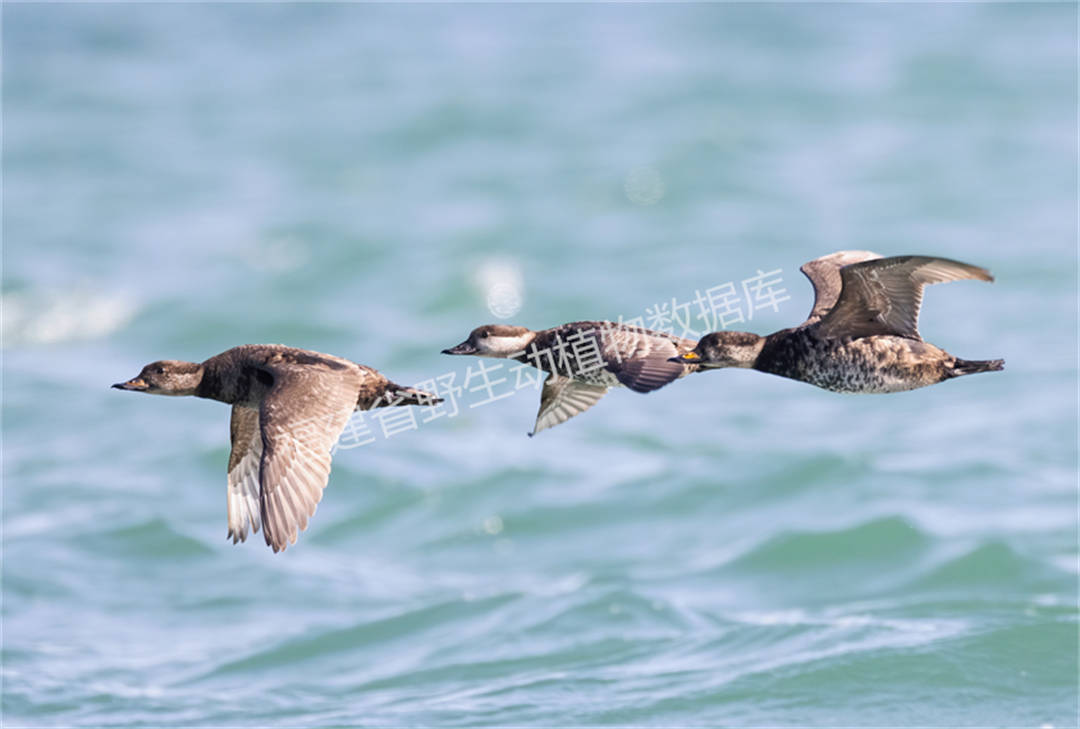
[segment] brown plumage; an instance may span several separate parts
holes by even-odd
[[[1003,369],[1003,360],[972,361],[960,359],[921,339],[917,324],[923,289],[928,284],[965,279],[992,281],[992,276],[983,268],[948,259],[925,256],[900,256],[885,258],[867,251],[840,251],[807,263],[801,269],[815,287],[815,303],[805,323],[764,337],[744,332],[714,332],[702,338],[693,351],[680,356],[677,361],[698,363],[702,368],[746,367],[803,381],[829,390],[854,393],[883,393],[915,389],[958,376]]]
[[[605,321],[582,321],[564,324],[550,329],[533,331],[523,327],[504,325],[487,325],[476,328],[463,343],[442,351],[446,354],[469,355],[510,359],[528,364],[549,373],[543,384],[540,407],[532,435],[563,422],[593,406],[611,387],[624,386],[641,393],[651,392],[697,369],[692,363],[682,363],[671,359],[694,349],[695,342],[662,332]]]
[[[236,543],[262,527],[266,542],[276,553],[294,542],[315,512],[331,471],[331,451],[354,411],[397,405],[434,405],[442,400],[423,391],[397,385],[374,369],[331,355],[279,345],[244,345],[230,349],[201,363],[161,361],[148,364],[136,378],[112,387],[154,394],[203,397],[231,404],[231,451],[228,466],[228,536]]]

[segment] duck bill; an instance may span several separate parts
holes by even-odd
[[[145,381],[139,378],[135,378],[126,382],[114,384],[110,387],[117,389],[135,391],[146,391],[149,386]]]
[[[477,348],[468,341],[465,341],[453,347],[442,350],[442,354],[457,355],[472,355],[477,353]]]
[[[701,364],[701,357],[696,352],[692,351],[681,355],[670,358],[668,361],[673,362],[677,362],[683,364]]]

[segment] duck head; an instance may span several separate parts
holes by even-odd
[[[684,364],[696,364],[702,369],[734,367],[752,368],[764,344],[764,338],[756,334],[744,332],[720,331],[705,335],[697,344],[694,350],[669,359]]]
[[[453,347],[443,350],[441,353],[455,355],[472,355],[499,358],[505,358],[523,352],[535,337],[536,333],[524,327],[495,324],[475,328],[465,341]]]
[[[113,388],[170,396],[186,396],[194,394],[203,377],[203,368],[201,364],[181,361],[166,360],[154,362],[145,366],[138,376],[125,382],[112,385]]]

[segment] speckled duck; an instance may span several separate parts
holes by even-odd
[[[806,263],[801,269],[815,287],[815,301],[808,319],[801,325],[765,336],[745,332],[723,331],[706,334],[693,350],[671,358],[675,361],[696,364],[703,369],[745,367],[798,380],[832,391],[850,393],[889,393],[919,388],[964,375],[1002,370],[1005,362],[1000,359],[980,361],[960,359],[923,340],[916,327],[924,285],[964,279],[994,281],[988,270],[949,259],[924,256],[883,257],[867,251],[841,251]]]
[[[262,527],[266,543],[277,553],[293,543],[315,512],[331,471],[331,451],[354,411],[401,405],[434,405],[442,400],[423,391],[394,384],[375,369],[334,356],[285,346],[268,344],[236,346],[203,362],[159,361],[146,365],[136,378],[112,386],[118,389],[173,396],[193,396],[231,403],[231,451],[228,467],[228,535],[234,542],[246,540],[249,526],[254,534]]]

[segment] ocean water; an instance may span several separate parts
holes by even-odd
[[[755,5],[605,5],[97,4],[3,5],[3,316],[2,721],[4,726],[1076,726],[1078,722],[1077,413],[1077,8],[1075,4]],[[630,319],[695,328],[696,300],[725,300],[724,323],[763,334],[802,321],[813,297],[799,264],[846,248],[949,256],[991,268],[994,285],[966,281],[928,288],[920,326],[925,338],[966,359],[1006,358],[1006,369],[893,396],[842,396],[748,370],[697,374],[647,397],[616,389],[592,410],[530,440],[538,396],[507,367],[481,376],[478,360],[440,356],[477,325],[499,320],[540,328],[578,319]],[[159,357],[198,360],[247,342],[280,342],[350,357],[407,384],[434,378],[455,395],[454,408],[408,421],[361,420],[338,451],[322,505],[296,545],[276,556],[257,538],[237,547],[224,540],[228,408],[207,400],[150,398],[108,389]]]

